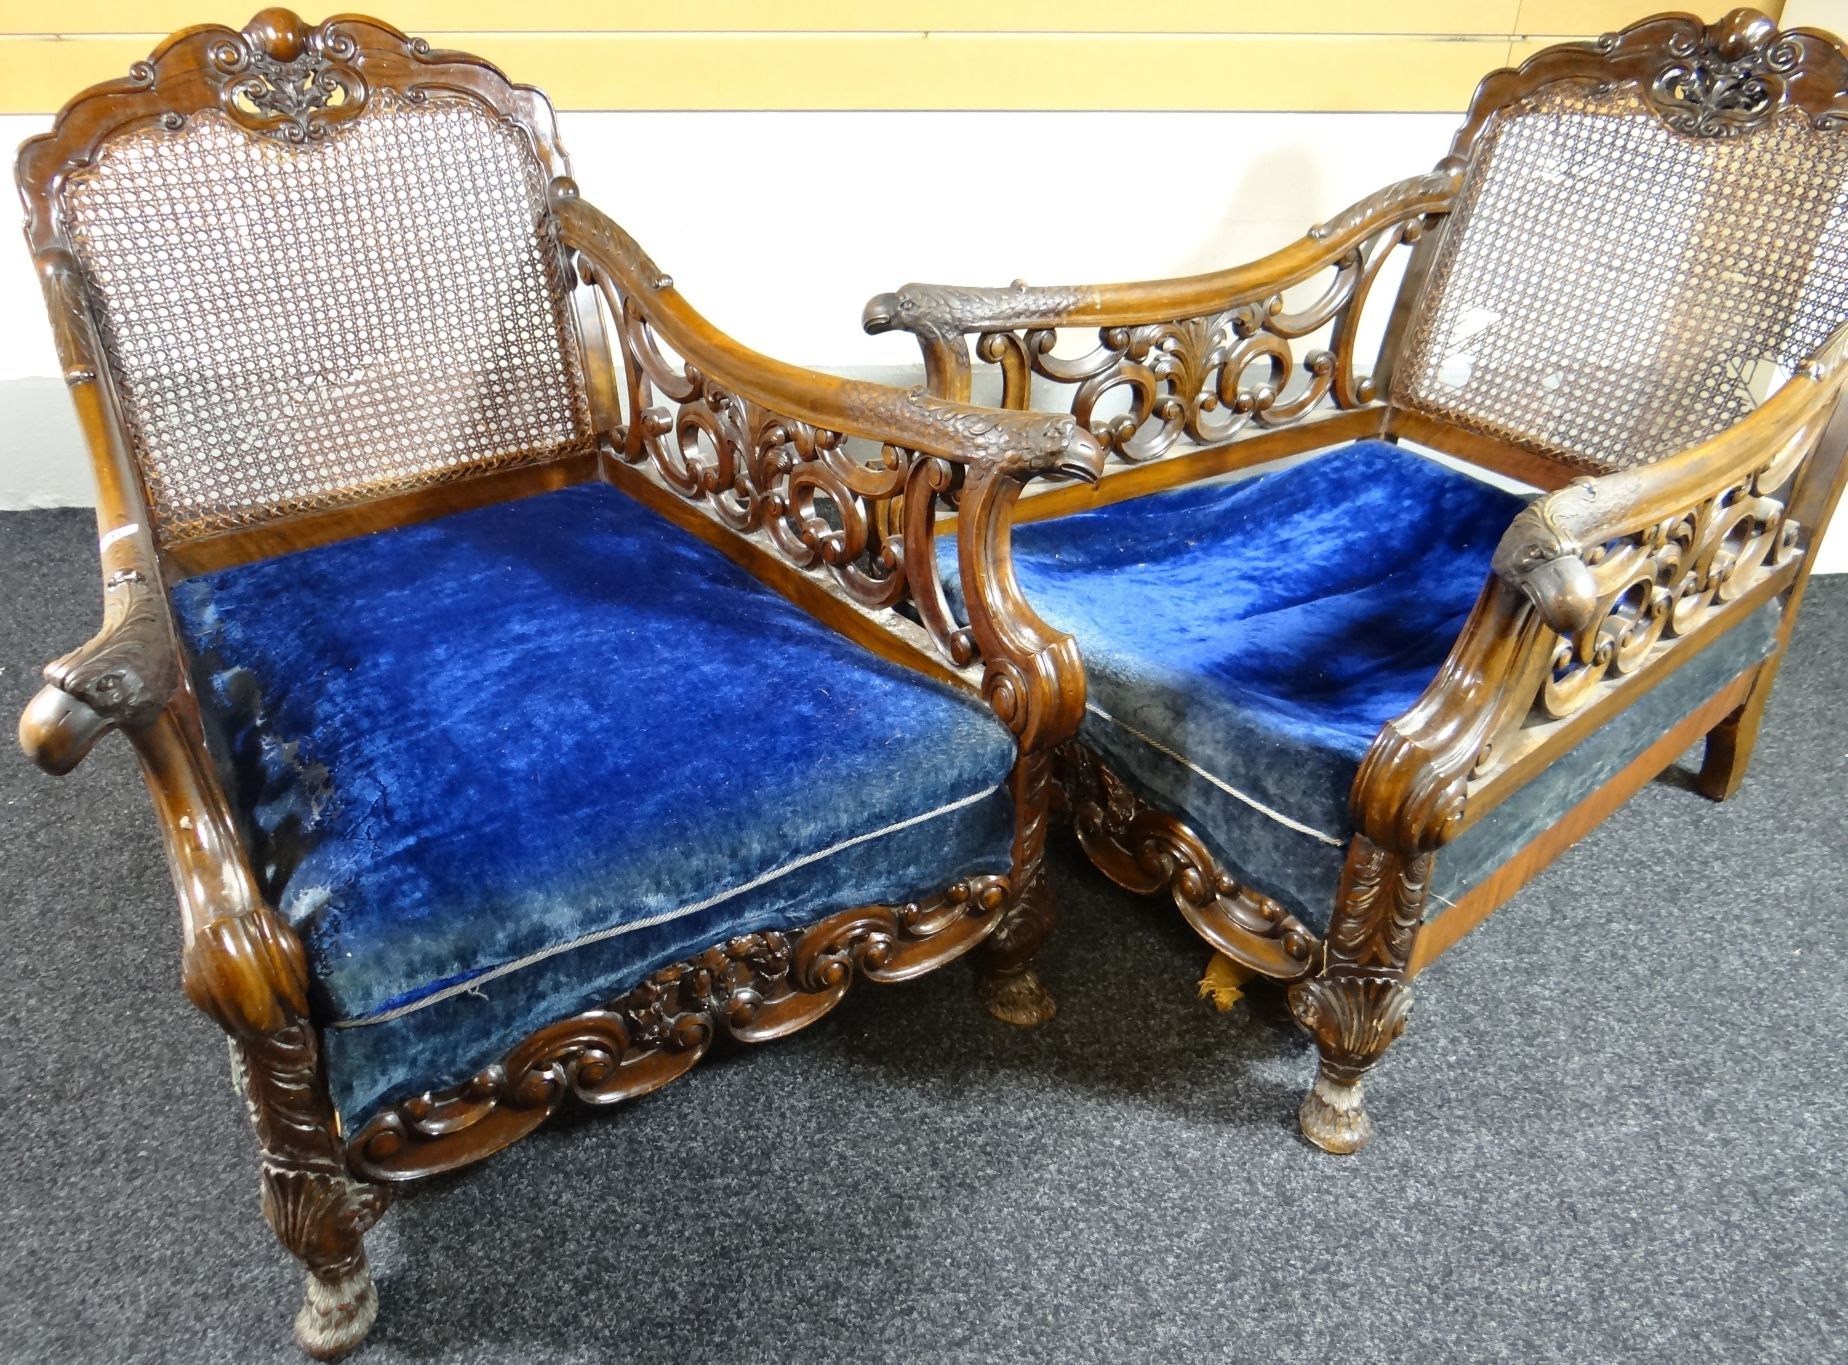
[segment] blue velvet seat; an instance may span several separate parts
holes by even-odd
[[[1089,701],[1082,739],[1155,804],[1186,819],[1242,881],[1271,895],[1318,930],[1327,924],[1352,826],[1347,803],[1358,765],[1382,727],[1414,703],[1445,659],[1487,577],[1495,545],[1526,498],[1385,442],[1369,440],[1239,483],[1197,484],[1015,529],[1013,559],[1026,596],[1047,621],[1075,635],[1084,654]],[[1775,604],[1690,662],[1458,840],[1437,863],[1433,910],[1457,895],[1774,645]]]
[[[215,745],[269,891],[311,952],[332,1091],[352,1132],[383,1102],[466,1079],[543,1023],[616,996],[652,968],[735,933],[803,924],[839,908],[919,897],[968,874],[1009,869],[1014,815],[1004,785],[1015,751],[1011,735],[978,703],[847,642],[707,546],[605,484],[586,484],[182,582],[172,594]]]

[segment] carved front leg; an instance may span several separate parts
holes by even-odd
[[[985,1008],[996,1018],[1019,1027],[1034,1027],[1049,1021],[1056,1013],[1056,1003],[1029,965],[1048,935],[1055,919],[1055,901],[1045,874],[1044,853],[1052,792],[1050,756],[1042,753],[1024,753],[1017,762],[1011,781],[1017,812],[1015,859],[1020,891],[999,925],[977,950],[978,988]]]
[[[1433,860],[1432,853],[1406,855],[1386,850],[1357,834],[1350,845],[1320,974],[1291,986],[1288,1001],[1297,1020],[1314,1037],[1320,1056],[1318,1076],[1299,1111],[1303,1134],[1323,1150],[1343,1154],[1360,1151],[1372,1137],[1371,1122],[1363,1106],[1363,1077],[1405,1028],[1412,1001],[1406,970],[1422,922]]]
[[[361,1239],[391,1201],[387,1187],[359,1182],[348,1173],[335,1119],[319,1071],[318,1043],[311,1025],[300,1023],[283,1031],[236,1041],[244,1091],[262,1150],[261,1197],[264,1214],[281,1242],[308,1270],[305,1299],[294,1324],[298,1343],[316,1359],[330,1359],[354,1347],[366,1336],[378,1312],[378,1300]]]
[[[305,1301],[294,1322],[298,1343],[313,1357],[329,1360],[362,1342],[377,1314],[378,1300],[363,1250],[362,1236],[383,1213],[391,1198],[386,1187],[356,1181],[349,1172],[344,1143],[322,1069],[317,1031],[307,1017],[305,955],[295,932],[266,906],[247,902],[247,910],[210,919],[196,927],[183,959],[185,988],[195,1003],[224,1028],[232,1040],[236,1079],[246,1101],[261,1151],[260,1189],[263,1212],[284,1247],[308,1268]]]

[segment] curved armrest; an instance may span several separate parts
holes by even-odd
[[[307,1019],[307,968],[301,944],[287,924],[266,904],[240,842],[233,816],[208,754],[162,586],[147,514],[113,405],[100,379],[99,347],[74,260],[58,246],[36,255],[60,362],[97,472],[104,621],[95,637],[45,668],[47,684],[27,707],[17,730],[23,750],[42,768],[58,776],[70,772],[105,733],[119,727],[134,746],[156,813],[183,924],[182,979],[189,998],[231,1034],[247,1037],[275,1033]]]
[[[992,465],[1006,473],[1028,476],[1046,472],[1094,481],[1101,473],[1103,454],[1096,440],[1069,417],[1007,413],[932,397],[917,387],[908,391],[808,370],[765,356],[732,340],[691,307],[629,234],[606,215],[579,198],[575,184],[563,179],[553,182],[552,201],[564,244],[614,279],[689,366],[778,413],[820,427],[925,452],[968,465]]]
[[[950,342],[969,334],[1006,330],[1050,328],[1068,325],[1130,326],[1209,314],[1265,299],[1299,283],[1341,259],[1383,228],[1450,208],[1460,181],[1460,170],[1440,170],[1390,184],[1309,231],[1303,238],[1254,262],[1197,276],[1124,284],[1030,287],[1019,281],[1009,288],[979,288],[912,283],[868,301],[861,318],[866,332],[909,331],[924,341]]]
[[[1848,324],[1844,324],[1759,408],[1727,430],[1669,458],[1605,476],[1581,478],[1535,501],[1517,517],[1496,548],[1494,573],[1528,599],[1550,627],[1563,633],[1587,627],[1598,604],[1598,591],[1593,568],[1603,545],[1688,511],[1740,484],[1755,494],[1769,495],[1780,489],[1818,439],[1848,379]]]
[[[1436,849],[1462,827],[1471,787],[1490,778],[1520,750],[1512,741],[1531,715],[1561,721],[1585,707],[1605,685],[1651,665],[1664,636],[1688,634],[1765,575],[1760,566],[1785,562],[1800,531],[1776,497],[1816,447],[1848,380],[1848,325],[1842,326],[1760,409],[1725,432],[1658,463],[1574,483],[1537,500],[1517,515],[1498,546],[1490,579],[1445,664],[1412,708],[1386,725],[1362,762],[1350,797],[1356,828],[1377,844],[1412,854]]]
[[[871,473],[836,465],[832,476],[845,496],[864,479],[902,516],[903,578],[927,632],[953,665],[966,666],[979,649],[983,666],[982,692],[1026,752],[1041,752],[1075,734],[1083,714],[1083,677],[1075,642],[1042,622],[1025,600],[1015,580],[1008,545],[1012,509],[1026,481],[1041,476],[1097,480],[1106,454],[1098,438],[1071,416],[1001,411],[802,369],[762,355],[732,340],[693,309],[635,241],[614,221],[580,199],[572,181],[554,181],[551,196],[563,244],[577,253],[581,274],[607,289],[620,327],[629,312],[683,360],[685,377],[663,381],[668,396],[701,421],[723,424],[710,407],[712,385],[760,410],[760,429],[774,445],[790,441],[789,425],[802,422],[827,437],[805,436],[818,451],[832,451],[836,434],[862,437],[888,447],[889,467]],[[959,529],[958,551],[968,615],[967,631],[953,623],[937,572],[931,511],[938,498],[956,494]],[[791,505],[790,488],[806,473],[758,459],[739,478],[760,480],[755,492],[785,509]],[[641,406],[633,388],[628,445],[638,453],[647,440],[674,430],[674,417]],[[819,557],[849,555],[840,544],[866,533],[858,527]],[[898,599],[875,591],[856,600],[888,607]],[[625,362],[640,364],[631,348],[643,342],[625,338]],[[695,482],[682,491],[695,498],[706,490]]]

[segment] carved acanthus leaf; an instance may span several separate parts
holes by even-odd
[[[1388,217],[1401,218],[1407,215],[1401,211],[1416,206],[1419,213],[1442,211],[1456,192],[1461,180],[1461,172],[1455,169],[1442,169],[1398,181],[1362,199],[1328,220],[1311,228],[1307,236],[1318,241],[1360,228],[1371,220]]]

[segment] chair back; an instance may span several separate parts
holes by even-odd
[[[40,264],[68,252],[100,347],[100,366],[159,541],[166,545],[417,489],[427,484],[591,448],[594,438],[569,266],[552,233],[546,186],[567,171],[545,98],[466,54],[437,52],[379,22],[346,15],[311,29],[289,11],[268,10],[240,32],[212,25],[179,32],[124,79],[91,88],[64,108],[51,132],[22,146],[16,170]]]
[[[1781,31],[1755,11],[1738,10],[1709,27],[1688,15],[1661,16],[1594,43],[1548,49],[1517,71],[1496,72],[1483,82],[1447,164],[1463,167],[1461,190],[1434,253],[1393,370],[1393,405],[1532,451],[1583,471],[1608,472],[1661,459],[1728,428],[1765,399],[1848,315],[1848,57],[1833,37],[1809,30]]]

